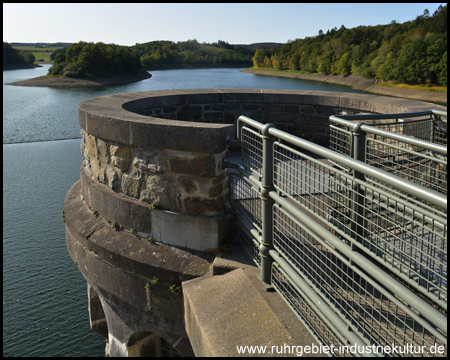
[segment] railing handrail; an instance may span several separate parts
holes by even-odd
[[[274,127],[268,129],[269,134],[275,136],[292,144],[313,152],[319,155],[349,167],[349,168],[363,173],[377,180],[392,186],[399,187],[399,185],[403,188],[408,190],[410,194],[424,201],[428,202],[447,211],[447,196],[431,189],[425,188],[409,180],[404,179],[387,172],[333,151],[324,147],[296,137]],[[238,121],[254,127],[259,130],[263,129],[264,125],[245,116],[239,116]],[[238,144],[241,140],[239,131],[238,136]]]
[[[354,123],[343,117],[334,115],[330,117],[330,121],[339,125],[346,126],[352,130],[359,129],[364,132],[385,137],[386,138],[394,140],[411,145],[421,147],[436,152],[445,156],[447,156],[447,147],[440,145],[427,141],[396,133],[380,129],[376,127],[362,123]],[[375,118],[372,116],[368,118],[366,114],[366,119],[373,119]]]
[[[361,120],[384,119],[403,118],[418,117],[430,115],[447,116],[447,112],[442,110],[427,110],[425,111],[416,112],[408,113],[384,114],[375,114],[353,115],[333,115],[333,117],[337,117],[341,119],[348,120]]]

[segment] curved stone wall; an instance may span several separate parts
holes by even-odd
[[[88,206],[102,217],[126,228],[150,234],[158,241],[173,245],[187,246],[203,250],[216,247],[226,234],[224,209],[228,201],[227,171],[222,168],[222,161],[230,156],[224,141],[227,135],[235,139],[235,123],[238,116],[244,115],[264,123],[272,122],[280,129],[322,145],[328,146],[329,136],[329,115],[343,113],[396,113],[416,111],[440,107],[435,105],[416,101],[359,94],[315,91],[235,89],[210,89],[203,90],[152,91],[111,95],[88,100],[79,104],[79,120],[82,138],[81,151],[83,159],[81,174],[82,195]],[[175,226],[181,222],[189,226],[189,234],[167,231],[169,223]],[[203,244],[198,242],[201,236]]]

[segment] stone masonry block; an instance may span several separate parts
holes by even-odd
[[[215,177],[215,163],[214,158],[209,156],[207,157],[198,156],[193,158],[183,157],[175,157],[169,158],[170,170],[176,173],[189,175],[203,177]]]
[[[107,184],[111,190],[118,192],[120,190],[121,181],[119,175],[114,170],[112,167],[108,166],[106,169],[106,176]]]
[[[97,138],[97,143],[98,157],[99,161],[106,164],[109,162],[108,151],[108,146],[106,142],[101,139]]]
[[[294,105],[286,105],[285,108],[285,112],[290,113],[298,113],[299,111],[298,106]]]
[[[131,150],[129,147],[115,143],[116,144],[111,144],[110,149],[111,160],[111,164],[118,167],[119,169],[123,171],[127,171],[131,162],[132,158],[131,154]]]
[[[133,166],[138,169],[139,169],[153,173],[163,173],[163,162],[161,156],[154,152],[149,150],[136,150],[135,155],[136,155],[133,159]]]
[[[123,194],[137,198],[139,198],[139,190],[141,178],[141,174],[138,172],[133,172],[129,173],[124,173],[122,176],[121,186]]]
[[[105,183],[105,170],[101,168],[101,166],[99,160],[95,158],[91,158],[90,165],[91,165],[92,173],[92,174],[94,178],[95,179],[102,183]]]
[[[149,175],[146,181],[144,189],[141,192],[140,200],[144,201],[148,203],[156,203],[160,205],[163,209],[174,209],[176,206],[176,196],[175,192],[176,188],[172,182],[168,177],[157,175]]]
[[[216,197],[222,194],[223,190],[223,185],[221,184],[217,184],[219,185],[214,186],[209,189],[209,196],[212,197]]]
[[[96,144],[96,140],[94,136],[88,135],[86,139],[86,143],[89,153],[90,156],[93,157],[97,158],[98,157],[98,153]]]
[[[180,176],[177,180],[178,182],[185,191],[189,194],[193,194],[197,189],[197,187],[194,180],[191,177],[187,176]]]

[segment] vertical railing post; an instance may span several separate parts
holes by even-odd
[[[433,113],[432,115],[431,130],[431,137],[430,142],[436,142],[436,129],[437,123],[440,118],[440,116],[436,114]]]
[[[364,237],[365,221],[366,216],[365,211],[365,195],[360,185],[354,182],[353,185],[353,191],[351,197],[351,229],[353,234],[356,234],[359,241],[363,241]],[[353,146],[353,152],[352,156],[354,159],[365,163],[366,159],[366,133],[361,130],[361,126],[365,124],[362,122],[358,122],[353,130],[352,138]],[[358,171],[354,171],[353,174],[354,178],[365,182],[365,175]]]
[[[269,251],[273,249],[273,235],[274,231],[273,220],[273,210],[274,200],[270,198],[269,193],[270,191],[274,190],[274,146],[275,138],[269,134],[269,128],[275,128],[274,124],[267,124],[262,128],[263,150],[262,188],[261,192],[262,206],[262,240],[260,245],[261,265],[261,274],[260,278],[267,288],[271,283],[271,268],[273,260],[269,253]]]

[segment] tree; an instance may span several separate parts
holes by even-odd
[[[66,57],[64,53],[58,53],[55,58],[55,60],[54,58],[55,63],[62,63],[66,61]]]
[[[94,76],[108,76],[122,73],[122,72],[135,74],[142,69],[141,61],[133,50],[127,47],[112,44],[79,42],[70,46],[65,53],[57,53],[54,64],[49,70],[49,75],[62,75],[70,77],[80,77],[89,75]],[[144,60],[153,63],[154,57],[150,56]]]
[[[345,75],[349,74],[351,71],[351,53],[349,52],[347,52],[340,58],[338,68],[337,70],[338,74]]]

